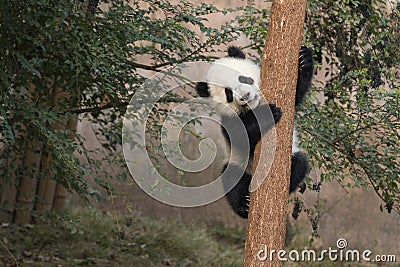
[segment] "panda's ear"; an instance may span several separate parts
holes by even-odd
[[[245,59],[245,55],[241,49],[235,46],[231,46],[229,47],[228,48],[228,56],[231,57],[236,58]]]
[[[207,83],[205,82],[198,82],[195,89],[196,89],[197,94],[201,97],[210,97],[209,87]]]

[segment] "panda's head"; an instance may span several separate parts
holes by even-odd
[[[234,113],[239,114],[248,110],[256,108],[260,104],[261,94],[259,89],[260,81],[260,70],[258,65],[251,61],[245,58],[244,54],[238,47],[228,47],[228,57],[221,58],[213,62],[207,73],[207,82],[201,82],[197,84],[196,89],[199,96],[204,97],[211,98],[217,102],[219,106],[219,110],[225,115],[234,115]]]

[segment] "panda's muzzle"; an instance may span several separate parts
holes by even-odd
[[[240,98],[240,101],[248,101],[250,97],[250,92],[247,93]]]
[[[253,104],[254,102],[258,101],[258,95],[255,95],[251,100],[250,98],[251,94],[250,93],[246,93],[241,99],[240,97],[240,101],[245,102],[245,103],[241,105],[244,106],[249,106]]]

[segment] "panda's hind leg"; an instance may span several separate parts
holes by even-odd
[[[308,158],[307,157],[305,153],[301,152],[296,152],[296,153],[292,155],[291,162],[291,171],[290,184],[290,188],[289,192],[291,193],[296,190],[296,189],[303,181],[308,172],[309,168]]]
[[[241,177],[237,183],[226,195],[229,204],[233,211],[238,215],[243,218],[248,218],[249,198],[249,186],[252,178],[251,174],[247,173],[240,167],[234,164],[225,164],[223,168],[223,173],[222,180],[225,191],[227,192],[236,178],[237,177]]]
[[[223,171],[222,181],[225,191],[229,190],[236,177],[241,177],[237,183],[226,195],[229,204],[233,211],[238,215],[243,218],[248,218],[249,200],[249,186],[251,182],[252,176],[251,174],[245,171],[240,167],[234,164],[225,164],[222,171]],[[294,192],[303,181],[308,172],[309,168],[308,158],[304,152],[298,152],[292,155],[291,166],[290,188],[289,192],[291,193]]]

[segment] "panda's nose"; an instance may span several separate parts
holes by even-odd
[[[250,92],[247,93],[243,96],[242,97],[240,100],[243,101],[247,101],[248,100],[250,96]]]

